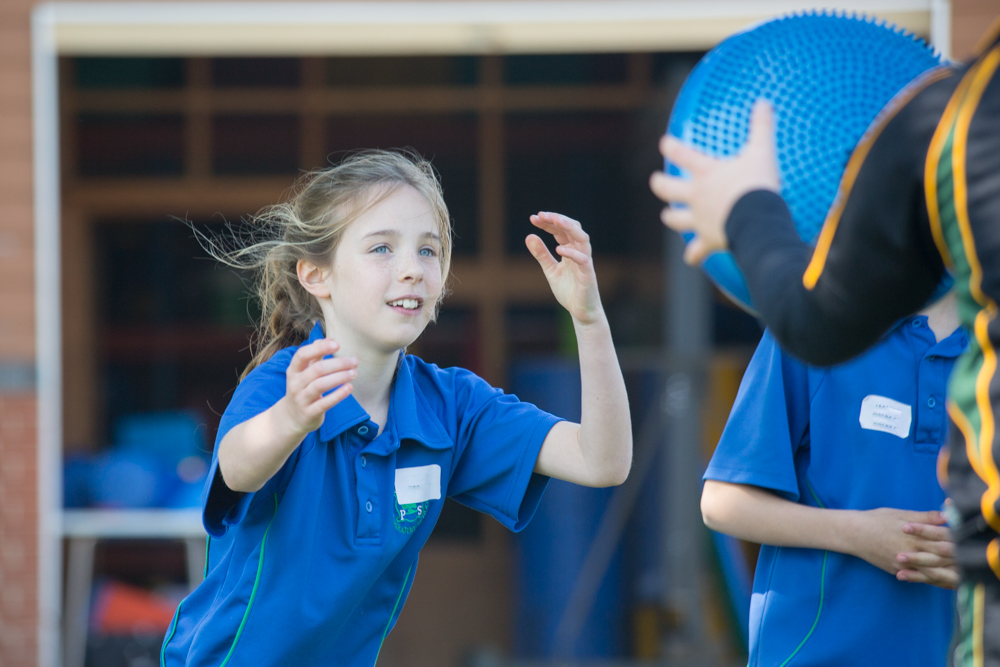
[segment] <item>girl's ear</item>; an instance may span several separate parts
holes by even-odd
[[[329,273],[329,269],[322,268],[304,259],[299,259],[296,266],[298,280],[305,290],[314,296],[320,298],[326,298],[330,297],[330,289],[326,282]]]

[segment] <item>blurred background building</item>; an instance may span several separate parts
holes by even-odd
[[[604,299],[629,386],[636,440],[636,466],[628,483],[616,490],[583,490],[553,483],[530,529],[515,537],[485,517],[450,501],[426,549],[409,601],[379,660],[384,666],[473,667],[578,662],[730,665],[745,660],[745,619],[755,549],[708,534],[697,515],[700,469],[715,445],[760,329],[677,260],[677,245],[663,231],[646,179],[661,164],[655,147],[679,85],[703,52],[735,30],[768,16],[808,7],[783,0],[317,3],[37,3],[5,0],[0,8],[0,426],[0,666],[157,665],[159,645],[176,603],[200,577],[204,549],[195,506],[219,419],[246,361],[254,308],[242,276],[209,260],[181,219],[215,232],[282,198],[300,172],[330,164],[351,149],[413,147],[439,169],[457,236],[450,295],[438,320],[409,351],[442,365],[461,365],[563,417],[578,416],[579,386],[572,329],[523,244],[530,212],[553,209],[580,219],[591,235]],[[835,7],[873,12],[964,58],[1000,8],[1000,0],[874,0]]]

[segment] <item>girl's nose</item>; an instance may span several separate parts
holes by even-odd
[[[399,270],[399,279],[404,282],[418,282],[422,280],[424,276],[423,266],[418,255],[414,253],[406,253],[401,260]]]

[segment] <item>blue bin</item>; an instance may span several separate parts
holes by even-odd
[[[554,643],[556,630],[564,614],[584,560],[614,489],[591,489],[552,479],[531,522],[514,540],[515,586],[515,652],[519,658],[607,658],[623,655],[625,629],[621,577],[621,548],[616,552],[576,641],[569,652],[556,656]],[[511,390],[521,399],[568,420],[579,422],[581,393],[579,367],[576,361],[546,358],[515,362],[511,368]]]

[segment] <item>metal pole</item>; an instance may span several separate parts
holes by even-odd
[[[705,655],[702,604],[702,568],[705,532],[700,513],[701,440],[702,436],[701,419],[706,370],[711,343],[711,291],[707,280],[700,270],[687,266],[682,259],[684,241],[676,235],[668,232],[665,263],[667,283],[666,332],[668,371],[663,405],[667,435],[662,463],[662,510],[663,606],[672,622],[664,640],[664,655],[668,664],[704,664]]]

